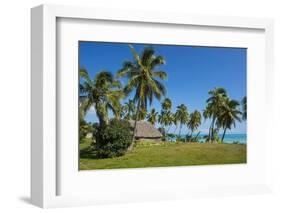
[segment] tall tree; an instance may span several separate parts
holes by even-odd
[[[207,105],[205,109],[203,111],[203,116],[205,120],[208,119],[210,119],[212,116],[212,111],[210,105]],[[211,126],[209,127],[208,136],[208,141],[210,141],[211,133]]]
[[[161,110],[161,112],[158,117],[158,121],[160,125],[161,123],[162,128],[164,128],[166,133],[168,133],[169,132],[169,127],[168,130],[166,128],[167,126],[170,127],[170,126],[173,122],[173,113],[172,115],[171,111],[167,110],[169,111]]]
[[[147,113],[146,109],[142,108],[140,108],[138,116],[138,120],[144,120],[146,118],[147,114]]]
[[[167,111],[170,110],[171,110],[172,106],[172,102],[169,98],[165,98],[161,105],[163,110]]]
[[[175,136],[178,126],[178,122],[179,122],[177,117],[176,116],[175,112],[173,116],[172,122],[175,126],[175,128],[173,133]]]
[[[168,126],[167,133],[169,133],[171,125],[173,124],[174,120],[174,114],[169,110],[164,114],[166,114],[165,117],[166,122],[166,126]]]
[[[149,122],[153,125],[155,125],[157,121],[158,112],[156,112],[156,111],[153,107],[153,110],[152,108],[150,112],[147,116],[147,118],[148,122]]]
[[[243,120],[247,120],[247,97],[245,96],[242,100],[242,112],[243,110],[242,118]]]
[[[128,120],[134,119],[135,114],[136,110],[136,107],[134,101],[130,99],[130,100],[123,105],[123,109],[122,114],[123,112],[122,118]]]
[[[175,116],[180,125],[179,133],[178,135],[180,138],[182,127],[182,125],[187,123],[189,118],[189,115],[187,107],[183,104],[182,104],[178,106],[177,105],[177,109],[175,113]]]
[[[228,129],[230,130],[232,126],[235,127],[236,125],[236,121],[237,121],[241,122],[240,115],[241,117],[242,113],[239,109],[239,102],[235,100],[226,99],[225,103],[221,109],[220,113],[218,117],[218,126],[222,127],[224,129],[223,134],[221,140],[223,142],[227,128]]]
[[[80,80],[79,87],[79,119],[80,121],[84,121],[84,116],[85,118],[86,111],[89,106],[86,96],[86,92],[84,88],[83,83],[84,81],[88,81],[90,82],[91,80],[88,73],[86,69],[82,68],[80,68],[79,71]]]
[[[214,136],[214,132],[216,121],[220,112],[221,107],[223,106],[227,97],[227,93],[225,89],[223,88],[214,88],[214,90],[209,91],[209,97],[206,102],[207,102],[207,108],[206,106],[207,111],[209,111],[211,119],[210,131],[210,135],[209,140],[211,140],[213,143]]]
[[[122,87],[120,81],[116,80],[110,72],[106,71],[102,71],[96,74],[95,79],[91,79],[88,73],[85,69],[81,69],[80,72],[81,79],[80,88],[80,97],[81,101],[80,106],[82,111],[81,115],[85,115],[92,105],[95,109],[99,122],[100,126],[108,124],[108,110],[112,111],[117,118],[120,116],[121,108],[120,100],[123,96]]]
[[[201,121],[201,113],[199,111],[195,110],[194,112],[190,114],[190,118],[188,122],[187,121],[187,126],[191,131],[190,138],[190,142],[192,139],[192,135],[195,130],[198,129],[199,125],[200,127]]]
[[[144,48],[143,52],[139,55],[132,45],[129,45],[129,47],[133,56],[133,61],[125,61],[122,68],[118,72],[118,77],[128,77],[128,82],[124,89],[125,94],[128,94],[135,90],[134,101],[137,104],[136,117],[134,125],[134,129],[133,134],[132,143],[128,150],[131,150],[134,145],[134,140],[137,128],[137,120],[139,119],[139,115],[140,109],[146,110],[148,104],[152,105],[151,104],[154,98],[160,100],[162,96],[166,95],[166,89],[164,85],[158,80],[163,80],[167,78],[167,73],[164,71],[156,70],[157,67],[165,63],[164,56],[155,56],[155,51],[152,47],[148,47]]]
[[[169,133],[170,126],[172,125],[173,121],[173,113],[170,111],[172,107],[172,102],[169,98],[165,98],[161,105],[162,107],[161,114],[163,118],[162,117],[162,122],[166,128],[166,126],[168,126],[168,130],[167,128],[166,132]]]

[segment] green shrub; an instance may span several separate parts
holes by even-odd
[[[94,145],[95,150],[98,158],[109,158],[116,157],[124,155],[130,145],[132,141],[132,133],[131,131],[129,122],[125,120],[120,120],[114,119],[110,121],[108,125],[103,127],[99,127],[99,128],[96,134],[96,141]]]
[[[81,143],[85,141],[87,134],[93,132],[93,128],[90,123],[85,122],[87,121],[81,120],[80,119],[79,126],[79,142]]]

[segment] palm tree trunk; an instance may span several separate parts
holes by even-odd
[[[211,131],[210,138],[208,138],[212,141],[210,142],[213,142],[214,137],[213,139],[214,135],[214,127],[215,121],[215,117],[213,117],[211,125]]]
[[[210,142],[211,132],[211,124],[210,126],[208,136],[208,142]]]
[[[96,109],[96,113],[99,121],[99,126],[101,127],[105,127],[107,123],[106,122],[106,121],[103,117],[101,113],[97,110]]]
[[[197,139],[200,133],[200,130],[195,137],[195,141],[197,141]]]
[[[140,109],[140,99],[138,102],[136,114],[133,133],[132,140],[132,142],[128,149],[130,151],[133,149],[135,140],[135,137],[137,129],[137,125],[138,117]]]
[[[193,130],[191,130],[191,132],[189,142],[191,142],[192,138]]]
[[[171,126],[169,126],[167,132],[168,134]]]
[[[225,127],[223,134],[221,141],[222,139],[222,144],[225,136],[225,135],[227,127],[226,129]]]
[[[178,134],[179,138],[181,134],[182,124],[180,124],[179,135]]]
[[[208,142],[211,142],[213,135],[213,126],[214,122],[214,118],[213,116],[209,130],[208,138]]]
[[[177,124],[175,127],[174,134],[176,134],[177,126]]]

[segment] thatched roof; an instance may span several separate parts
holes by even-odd
[[[137,126],[136,137],[141,138],[158,138],[162,137],[162,135],[159,130],[154,127],[151,123],[144,121],[137,121]],[[129,122],[132,128],[134,128],[134,124],[135,122],[134,120],[130,120]]]

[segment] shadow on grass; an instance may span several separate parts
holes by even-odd
[[[80,149],[80,158],[97,159],[96,153],[95,152],[91,146],[89,146],[83,149]]]

